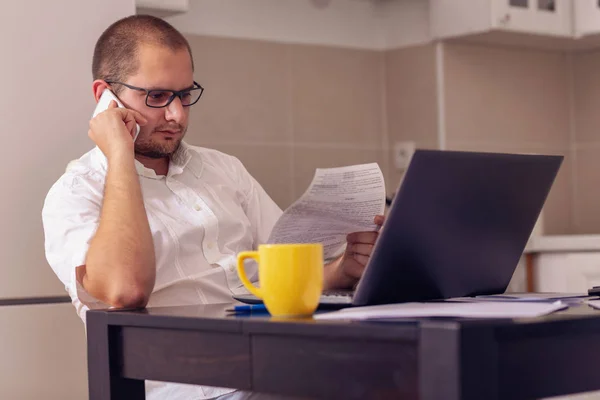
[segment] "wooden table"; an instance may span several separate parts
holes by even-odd
[[[228,387],[264,392],[328,399],[527,399],[600,389],[600,312],[584,304],[543,318],[523,320],[484,320],[428,319],[400,322],[378,322],[318,321],[311,319],[277,320],[264,316],[230,316],[225,310],[231,305],[215,305],[129,310],[96,310],[87,313],[88,359],[90,400],[122,399],[133,400],[144,398],[144,379]]]

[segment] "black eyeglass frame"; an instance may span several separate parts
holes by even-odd
[[[195,81],[193,81],[193,87],[179,91],[175,91],[171,89],[147,89],[116,81],[106,80],[105,82],[108,84],[117,84],[122,85],[130,89],[145,92],[146,94],[145,105],[151,108],[162,108],[166,107],[177,97],[182,101],[182,97],[183,95],[196,90],[200,90],[200,93],[197,99],[192,103],[185,105],[181,102],[183,107],[189,107],[197,103],[202,96],[204,89],[202,86]],[[148,96],[153,92],[172,92],[172,94],[165,105],[159,106],[155,106],[148,104]]]

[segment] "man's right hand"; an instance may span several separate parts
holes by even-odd
[[[88,135],[100,149],[109,160],[114,157],[125,154],[130,154],[133,158],[134,152],[134,145],[133,138],[136,132],[136,123],[143,127],[148,121],[139,112],[132,110],[118,107],[114,99],[109,105],[107,110],[100,113],[90,121],[90,126]]]

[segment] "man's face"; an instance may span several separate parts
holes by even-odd
[[[137,155],[153,158],[161,158],[171,156],[177,149],[187,130],[190,107],[183,107],[179,98],[175,97],[168,106],[161,108],[151,108],[146,105],[146,93],[120,86],[119,97],[126,107],[140,112],[149,122],[142,127],[135,143],[135,151]],[[193,84],[193,75],[191,59],[186,48],[173,51],[162,46],[142,44],[139,50],[139,69],[135,74],[127,78],[124,83],[149,90],[156,89],[165,89],[177,91],[190,88]]]

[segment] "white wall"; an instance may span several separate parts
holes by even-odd
[[[101,32],[114,20],[135,12],[134,0],[62,0],[58,1],[31,0],[3,2],[0,29],[0,48],[3,52],[0,73],[2,84],[0,99],[0,131],[3,166],[0,170],[2,193],[0,200],[0,297],[25,297],[66,294],[45,260],[41,212],[44,198],[50,186],[62,173],[67,162],[91,148],[92,144],[87,135],[87,128],[94,104],[91,89],[91,62],[94,44]]]
[[[190,11],[184,14],[167,18],[173,25],[185,33],[203,35],[262,40],[290,43],[315,44],[368,49],[381,49],[428,41],[429,37],[428,18],[428,2],[424,0],[253,0],[190,0]]]

